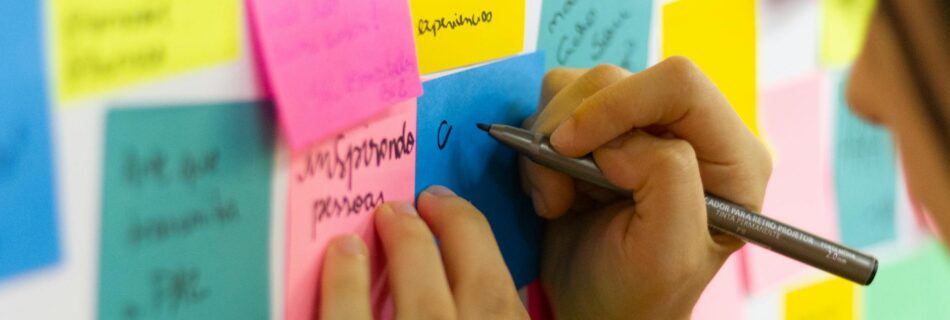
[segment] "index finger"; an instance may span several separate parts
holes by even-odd
[[[688,141],[694,148],[699,159],[704,161],[734,163],[750,148],[758,148],[756,138],[744,124],[723,95],[709,79],[688,58],[674,57],[616,83],[585,99],[569,119],[563,123],[552,133],[551,142],[557,151],[565,155],[577,157],[584,155],[615,138],[635,128],[662,126],[677,137]]]

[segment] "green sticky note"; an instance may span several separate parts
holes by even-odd
[[[273,120],[267,105],[255,102],[211,105],[176,106],[172,108],[120,109],[107,114],[98,310],[100,319],[266,319],[269,315],[268,231],[269,227],[270,189],[274,135]]]
[[[821,29],[820,56],[822,64],[834,66],[849,64],[856,58],[863,45],[867,27],[873,10],[875,6],[875,0],[826,0],[821,2],[822,22]]]
[[[930,242],[917,250],[905,259],[891,263],[883,263],[873,283],[866,288],[865,314],[868,320],[885,319],[950,319],[950,307],[946,306],[950,298],[950,258],[947,254],[945,247],[936,242]]]

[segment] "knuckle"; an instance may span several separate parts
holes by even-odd
[[[473,227],[488,228],[489,224],[486,217],[466,200],[459,197],[451,207],[452,211],[445,215],[445,222],[447,226],[464,227],[469,228]]]
[[[569,83],[571,82],[572,74],[567,68],[554,68],[546,73],[542,81],[542,90],[546,92],[555,92],[559,91]]]
[[[672,90],[677,94],[680,99],[698,98],[702,90],[706,87],[709,82],[702,70],[692,61],[688,58],[680,56],[676,56],[668,58],[663,64],[670,83],[677,83],[679,90]]]
[[[394,240],[401,242],[408,245],[420,245],[433,241],[433,235],[426,225],[420,219],[400,219],[392,225],[392,231]]]
[[[687,142],[682,140],[669,140],[662,143],[658,144],[654,151],[656,159],[659,163],[658,165],[663,168],[678,170],[691,167],[697,167],[698,163],[695,151],[691,145]]]
[[[625,77],[627,71],[618,66],[610,64],[600,64],[590,69],[582,79],[584,80],[587,91],[592,92],[596,92]]]

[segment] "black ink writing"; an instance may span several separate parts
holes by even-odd
[[[136,149],[129,149],[124,153],[123,170],[123,176],[125,183],[134,187],[141,187],[147,184],[154,184],[166,186],[176,178],[178,182],[187,185],[194,185],[199,179],[213,175],[220,165],[220,152],[216,149],[196,154],[185,151],[174,157],[170,156],[165,152],[160,150],[154,150],[143,155]],[[169,168],[173,165],[177,167]]]
[[[597,15],[595,10],[589,10],[585,16],[584,21],[574,25],[574,32],[571,36],[565,35],[561,37],[556,54],[557,61],[561,64],[566,64],[571,57],[578,49],[581,45],[589,30],[593,27],[596,22]]]
[[[215,226],[221,226],[233,223],[241,216],[237,204],[233,199],[229,201],[215,201],[209,208],[192,210],[172,215],[157,217],[151,217],[144,221],[134,218],[128,230],[128,244],[138,246],[147,243],[159,243],[174,237],[185,237],[195,232]]]
[[[558,11],[553,14],[551,19],[548,24],[547,28],[549,33],[555,33],[557,27],[562,21],[566,19],[571,12],[575,5],[577,0],[567,0]]]
[[[488,10],[477,13],[473,13],[467,16],[457,13],[454,14],[452,18],[441,17],[434,19],[419,19],[417,25],[417,32],[419,36],[423,36],[428,33],[435,37],[437,36],[439,31],[445,29],[453,30],[457,28],[467,27],[465,26],[475,27],[482,23],[491,23],[493,16],[492,11]]]
[[[350,195],[346,195],[339,197],[327,196],[314,200],[311,212],[311,240],[316,239],[316,230],[319,223],[326,219],[344,217],[348,217],[373,210],[386,201],[382,190],[375,193],[368,192],[364,194]]]
[[[451,133],[453,128],[446,120],[442,120],[437,131],[437,135],[436,139],[439,150],[443,150],[446,146]],[[445,135],[442,134],[443,130],[447,125],[447,130],[445,131]]]
[[[151,1],[143,5],[111,8],[107,10],[94,10],[71,8],[59,29],[63,45],[62,51],[68,53],[63,61],[66,84],[79,83],[96,79],[115,77],[125,73],[153,70],[166,63],[168,58],[165,43],[148,43],[130,47],[116,46],[107,51],[95,50],[96,46],[89,44],[104,39],[129,38],[133,35],[149,33],[164,33],[172,26],[171,7],[170,1]]]
[[[601,59],[611,46],[613,42],[616,33],[629,18],[629,13],[625,11],[621,11],[616,19],[612,23],[601,30],[596,32],[592,35],[591,45],[594,50],[591,55],[591,59],[596,60]]]
[[[415,149],[416,139],[413,131],[407,131],[406,122],[402,122],[402,132],[397,136],[380,138],[368,138],[361,141],[347,141],[345,135],[338,135],[334,141],[332,149],[321,148],[312,150],[307,154],[306,163],[303,171],[296,174],[296,181],[304,182],[321,174],[328,179],[338,179],[347,181],[347,190],[352,190],[353,175],[358,169],[370,167],[379,167],[389,161],[398,160],[405,156],[410,156]]]
[[[198,304],[208,299],[211,293],[209,289],[201,284],[201,270],[195,267],[183,267],[185,268],[157,269],[151,271],[152,306],[158,314],[167,313],[176,314],[181,308]]]

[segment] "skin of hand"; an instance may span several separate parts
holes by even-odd
[[[947,243],[950,230],[950,168],[949,158],[950,146],[944,146],[939,142],[938,133],[924,111],[924,103],[913,83],[909,65],[909,58],[902,54],[893,21],[886,19],[880,3],[877,10],[872,16],[862,52],[854,63],[848,84],[848,98],[851,110],[865,119],[888,129],[892,135],[901,158],[909,191],[929,214],[935,227]],[[887,0],[892,2],[895,14],[901,17],[910,36],[911,51],[925,68],[927,84],[936,89],[937,101],[943,113],[945,123],[950,123],[950,86],[950,42],[948,22],[940,20],[947,5],[937,3],[946,0],[897,1]]]
[[[418,209],[405,202],[386,203],[375,211],[375,224],[387,261],[389,287],[393,297],[396,319],[528,319],[528,315],[519,297],[512,279],[484,215],[468,202],[443,186],[432,186],[421,193],[417,201]],[[371,319],[369,259],[366,246],[357,235],[344,235],[334,239],[328,247],[325,259],[321,284],[320,319]]]
[[[672,57],[635,75],[616,66],[603,65],[590,69],[553,69],[543,80],[539,114],[525,122],[526,127],[551,137],[552,145],[563,155],[577,157],[592,153],[595,161],[612,183],[634,191],[632,195],[615,195],[536,164],[525,158],[521,159],[523,187],[531,196],[538,214],[547,218],[542,263],[542,281],[556,317],[560,319],[686,319],[704,289],[729,255],[742,246],[743,242],[730,236],[709,232],[704,199],[704,190],[756,211],[760,211],[768,178],[771,172],[771,160],[766,148],[746,127],[716,86],[689,59]]]

